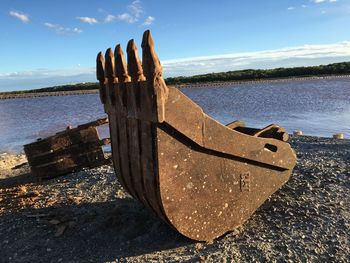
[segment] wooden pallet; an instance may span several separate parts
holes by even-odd
[[[73,129],[69,127],[64,131],[60,132],[53,136],[44,139],[40,139],[36,142],[24,145],[24,150],[33,175],[39,179],[47,179],[66,174],[71,172],[80,170],[86,167],[90,168],[100,166],[107,163],[108,159],[105,158],[102,146],[110,143],[110,139],[108,138],[100,140],[98,132],[96,127],[108,123],[108,118],[104,118],[85,124],[81,125]]]

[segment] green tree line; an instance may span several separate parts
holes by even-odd
[[[259,80],[285,78],[316,76],[333,75],[341,75],[350,74],[350,62],[344,62],[340,63],[335,63],[327,65],[287,68],[265,69],[251,69],[205,74],[186,77],[182,76],[176,77],[170,77],[165,79],[166,83],[172,85],[188,84],[210,82],[240,81]],[[68,91],[87,90],[91,90],[98,89],[99,86],[97,82],[86,82],[88,83],[83,83],[64,85],[45,88],[21,91],[5,92],[0,92],[0,94],[18,94],[27,93],[50,92]]]
[[[198,75],[187,77],[182,76],[178,77],[167,78],[166,80],[167,84],[185,84],[198,83],[218,81],[238,81],[253,80],[276,79],[280,78],[303,77],[314,76],[335,75],[339,75],[350,74],[350,62],[343,62],[341,63],[335,63],[327,65],[313,66],[305,67],[283,68],[270,69],[262,70],[261,69],[257,70],[250,69],[244,70],[232,71],[217,73],[213,73]]]
[[[89,90],[95,90],[99,88],[99,86],[97,82],[96,83],[92,82],[85,82],[87,83],[70,84],[57,86],[44,88],[28,90],[17,91],[5,92],[0,92],[0,95],[5,94],[18,94],[31,93],[50,92],[72,91]]]

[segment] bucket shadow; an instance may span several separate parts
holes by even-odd
[[[12,239],[22,241],[9,243],[4,249],[9,256],[14,253],[18,254],[17,258],[24,257],[28,260],[28,251],[32,260],[37,261],[40,255],[45,255],[45,260],[54,261],[60,259],[64,262],[72,261],[97,262],[111,261],[121,258],[136,256],[177,248],[195,243],[180,234],[162,221],[149,210],[135,200],[127,198],[110,202],[60,206],[42,209],[28,209],[12,214],[3,215],[0,219],[4,222],[10,222],[15,218],[23,220],[12,233]],[[20,235],[24,230],[33,234],[24,237]],[[59,232],[63,225],[64,231],[62,235]],[[49,253],[45,250],[49,247],[53,249]]]

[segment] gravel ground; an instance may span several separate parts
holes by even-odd
[[[112,166],[105,166],[34,184],[27,173],[29,167],[21,166],[21,175],[14,171],[8,174],[0,182],[0,262],[157,262],[162,261],[181,262],[258,262],[350,262],[350,141],[329,139],[303,136],[292,138],[291,143],[298,155],[298,162],[290,180],[277,192],[241,227],[218,239],[208,243],[195,242],[183,237],[126,194],[116,179]],[[0,155],[0,161],[4,163],[10,156]]]

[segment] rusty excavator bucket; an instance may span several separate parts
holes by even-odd
[[[283,128],[272,124],[263,129],[246,128],[242,122],[237,121],[225,126],[204,113],[202,109],[178,89],[166,85],[162,76],[162,67],[155,51],[152,37],[150,31],[146,31],[143,36],[142,45],[142,65],[140,60],[134,40],[130,40],[127,46],[127,64],[120,44],[116,46],[114,53],[109,47],[104,56],[100,52],[97,57],[97,78],[100,83],[100,97],[109,118],[109,122],[113,161],[117,176],[124,188],[135,198],[155,212],[158,216],[185,236],[195,240],[205,241],[212,240],[243,224],[265,200],[287,182],[296,163],[296,155],[288,143],[288,135]]]

